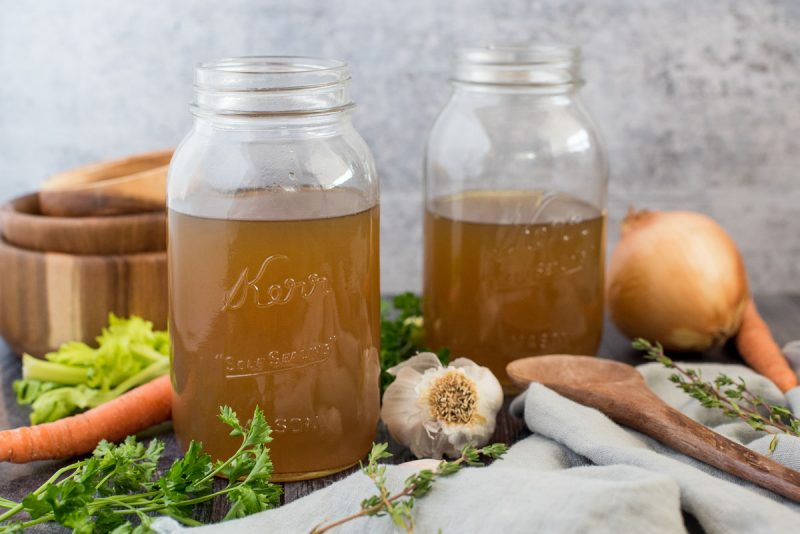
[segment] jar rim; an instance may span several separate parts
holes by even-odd
[[[247,115],[326,113],[346,110],[353,106],[347,89],[351,79],[348,64],[339,60],[299,56],[245,56],[228,58],[201,63],[196,66],[194,77],[194,90],[195,96],[192,109],[195,114],[205,113]]]
[[[346,68],[347,64],[339,60],[306,56],[257,56],[250,56],[230,57],[212,61],[202,62],[197,65],[197,69],[211,69],[242,73],[293,72],[305,72]]]
[[[468,83],[494,85],[546,86],[580,85],[582,81],[580,77],[581,50],[579,46],[565,43],[551,42],[529,42],[525,43],[492,44],[460,47],[454,52],[453,81]]]
[[[466,46],[458,48],[455,53],[456,61],[490,65],[529,65],[546,64],[559,61],[578,61],[581,56],[580,47],[573,44],[553,42],[532,42],[528,43],[513,43],[499,44],[491,43],[480,46]]]
[[[346,63],[338,60],[303,56],[244,56],[226,58],[200,63],[196,66],[194,83],[196,87],[209,89],[226,90],[278,90],[310,88],[345,82],[350,79],[349,67]]]

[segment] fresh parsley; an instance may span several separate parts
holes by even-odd
[[[0,514],[0,533],[18,532],[39,523],[56,522],[80,534],[99,532],[142,534],[152,532],[150,514],[167,515],[186,525],[193,526],[201,524],[191,517],[194,506],[220,496],[228,500],[230,508],[224,519],[238,518],[278,506],[282,488],[270,482],[273,468],[266,444],[272,440],[270,428],[260,408],[256,408],[249,425],[242,425],[234,411],[228,407],[221,407],[219,419],[232,429],[229,435],[241,437],[242,444],[228,460],[213,462],[200,443],[192,441],[184,457],[176,461],[159,477],[155,478],[158,461],[164,450],[164,443],[154,438],[147,446],[130,437],[118,445],[102,441],[90,457],[59,469],[52,477],[18,503],[0,497],[0,510],[5,509],[5,513]],[[213,491],[214,476],[224,476],[228,481],[224,488]],[[27,518],[17,518],[21,514],[27,514]]]
[[[381,391],[383,392],[394,379],[388,370],[420,352],[430,351],[424,346],[424,329],[421,300],[418,296],[411,292],[407,292],[396,296],[392,299],[384,299],[381,303],[381,349],[380,354],[381,376]],[[451,351],[445,348],[436,352],[443,365],[447,365]]]

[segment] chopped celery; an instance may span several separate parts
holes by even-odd
[[[53,389],[42,394],[31,404],[32,410],[30,418],[32,424],[38,424],[53,421],[70,415],[76,411],[84,409],[88,407],[91,399],[97,395],[97,391],[84,385],[68,386]]]
[[[26,353],[23,356],[23,363],[22,372],[23,380],[35,380],[43,382],[53,382],[63,385],[75,385],[87,383],[89,372],[87,367],[57,363],[50,361],[38,359]]]
[[[153,330],[152,323],[135,316],[125,320],[110,313],[108,325],[97,338],[98,348],[93,348],[83,342],[71,342],[63,344],[57,351],[46,354],[43,361],[27,354],[23,355],[23,379],[15,382],[13,386],[20,404],[30,404],[32,408],[31,423],[36,424],[55,420],[69,415],[77,411],[97,406],[115,398],[128,390],[169,372],[169,338],[167,332]]]

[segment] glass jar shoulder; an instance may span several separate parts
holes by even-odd
[[[600,148],[597,129],[577,94],[533,95],[525,93],[479,92],[463,93],[457,89],[435,120],[430,134],[428,149],[445,146],[448,142],[467,145],[471,148],[488,147],[490,143],[517,142],[508,148],[529,148],[539,139],[547,139],[552,151],[556,153],[561,149],[572,148],[571,152],[595,150]],[[594,143],[575,146],[575,134],[579,136],[587,135]]]
[[[425,169],[428,200],[467,189],[546,189],[574,194],[598,206],[604,206],[608,174],[606,156],[600,136],[591,119],[576,95],[533,96],[529,94],[462,93],[457,90],[434,123],[428,142]]]
[[[306,132],[243,130],[228,130],[196,124],[177,149],[170,166],[168,181],[169,209],[189,215],[213,218],[255,219],[280,217],[283,212],[292,218],[303,216],[310,218],[338,216],[369,209],[378,203],[378,181],[372,154],[361,136],[350,126],[327,131]],[[296,196],[297,191],[310,194]]]

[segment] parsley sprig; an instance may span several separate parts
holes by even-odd
[[[499,442],[479,449],[469,445],[463,448],[460,457],[452,461],[441,460],[435,469],[424,469],[408,477],[405,481],[404,488],[399,492],[392,494],[386,485],[386,465],[379,462],[392,456],[387,450],[388,443],[373,444],[366,466],[362,466],[362,472],[372,480],[379,493],[363,500],[360,511],[331,523],[315,527],[311,534],[322,534],[336,527],[360,517],[369,516],[389,516],[396,525],[408,532],[413,532],[415,527],[412,512],[416,500],[428,494],[437,478],[454,474],[464,466],[482,466],[481,456],[496,460],[506,453],[507,446]]]
[[[754,429],[774,435],[768,449],[773,452],[778,442],[778,435],[782,433],[800,437],[800,420],[785,407],[767,403],[764,398],[753,393],[748,387],[744,379],[738,376],[735,380],[722,372],[711,382],[704,381],[700,371],[692,368],[684,368],[666,355],[660,343],[653,344],[641,337],[633,341],[633,347],[638,350],[646,351],[645,358],[659,363],[677,372],[668,377],[676,386],[701,403],[703,407],[720,409],[728,417],[741,419]]]
[[[420,297],[411,292],[407,292],[396,296],[390,300],[381,300],[381,347],[380,354],[381,376],[381,391],[383,392],[394,379],[388,370],[420,352],[428,351],[424,344],[424,329]],[[443,365],[448,365],[450,352],[448,349],[441,349],[436,353]]]
[[[241,425],[235,411],[228,407],[221,407],[219,419],[231,428],[230,436],[241,436],[242,442],[238,450],[227,460],[212,462],[199,443],[192,441],[184,457],[176,461],[161,476],[154,480],[159,458],[164,450],[164,443],[155,438],[146,446],[130,436],[120,444],[101,442],[90,457],[61,468],[41,486],[26,496],[20,503],[0,498],[0,509],[7,509],[0,516],[0,532],[18,532],[36,524],[54,521],[80,534],[102,532],[142,534],[152,532],[150,513],[167,515],[188,526],[201,525],[190,516],[194,506],[222,495],[230,502],[230,509],[224,519],[237,518],[278,506],[281,487],[270,483],[273,467],[266,444],[271,441],[271,431],[261,410],[257,407],[249,425]],[[224,488],[213,492],[214,476],[224,476],[229,481]],[[30,518],[15,521],[16,515],[26,512]],[[138,519],[138,525],[131,522],[132,518]]]

